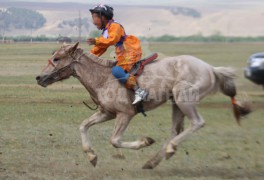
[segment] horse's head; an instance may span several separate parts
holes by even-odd
[[[76,57],[76,51],[78,47],[79,43],[74,44],[76,45],[68,45],[64,44],[60,49],[54,52],[52,57],[48,61],[48,65],[44,69],[40,75],[36,77],[37,83],[42,86],[45,87],[55,82],[63,80],[69,78],[72,74],[73,76],[73,69],[72,65]]]

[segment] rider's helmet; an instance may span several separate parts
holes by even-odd
[[[95,13],[99,14],[100,16],[104,16],[107,20],[111,20],[112,19],[114,15],[113,13],[114,9],[111,6],[100,4],[96,6],[92,9],[90,9],[90,11],[92,14]]]

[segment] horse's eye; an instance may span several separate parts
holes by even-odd
[[[56,62],[59,61],[59,60],[60,59],[56,58],[52,61]]]

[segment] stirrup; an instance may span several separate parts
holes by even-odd
[[[147,97],[148,93],[146,90],[139,88],[138,88],[135,93],[135,99],[132,104],[134,105],[142,101]]]

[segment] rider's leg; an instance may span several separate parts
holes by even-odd
[[[135,104],[145,99],[148,94],[149,93],[145,90],[139,87],[136,81],[136,77],[133,75],[126,72],[122,67],[118,66],[114,66],[112,69],[112,73],[114,77],[118,79],[121,83],[121,84],[125,85],[126,88],[131,89],[135,91],[135,98],[133,103],[131,104]]]

